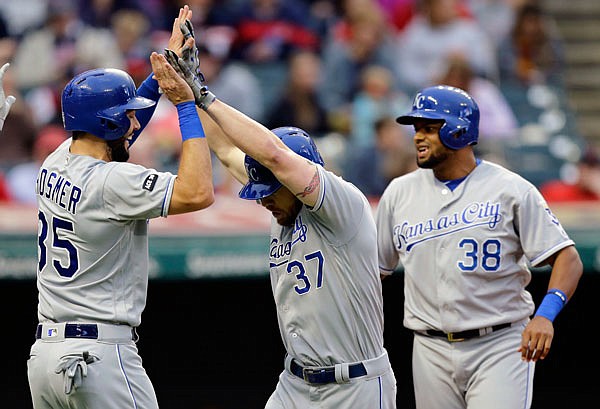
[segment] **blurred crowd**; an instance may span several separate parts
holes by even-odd
[[[575,186],[573,172],[559,172],[562,164],[590,163],[586,140],[578,135],[565,98],[564,70],[565,66],[564,45],[554,23],[536,0],[161,0],[0,0],[0,64],[12,63],[5,77],[6,94],[18,97],[0,135],[0,201],[35,203],[34,185],[39,162],[68,136],[62,129],[60,96],[65,83],[78,73],[91,68],[108,67],[125,69],[139,85],[151,72],[149,56],[152,51],[163,51],[179,8],[188,3],[192,10],[202,70],[209,87],[219,98],[270,128],[286,125],[300,126],[314,136],[328,167],[356,184],[367,196],[377,198],[391,179],[415,169],[411,129],[395,123],[395,117],[410,109],[411,98],[418,89],[437,83],[457,86],[471,93],[481,110],[480,142],[476,148],[480,157],[488,157],[518,171],[529,171],[521,166],[529,161],[521,155],[533,146],[536,155],[547,155],[539,164],[543,172],[523,174],[538,186],[556,179]],[[169,103],[159,103],[154,117],[131,152],[131,160],[158,169],[176,171],[180,140],[176,111]],[[236,194],[239,187],[214,160],[215,185],[220,193]]]

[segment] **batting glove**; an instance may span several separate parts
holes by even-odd
[[[214,94],[209,90],[207,86],[202,84],[203,78],[202,74],[196,75],[182,57],[178,57],[176,53],[169,49],[165,49],[165,56],[168,62],[183,79],[188,83],[194,94],[195,100],[195,104],[202,109],[206,111],[208,107],[216,98]]]
[[[10,95],[7,98],[5,95],[3,84],[4,75],[10,64],[6,62],[0,69],[0,131],[2,130],[5,120],[9,112],[11,107],[14,103],[16,99],[14,96]]]
[[[58,374],[63,373],[64,379],[64,390],[67,395],[81,386],[84,377],[86,377],[88,370],[87,365],[100,359],[91,355],[87,351],[80,354],[67,355],[61,358],[60,364],[56,368],[54,372]]]

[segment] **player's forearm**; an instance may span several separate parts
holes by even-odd
[[[570,300],[576,289],[583,272],[583,265],[575,246],[569,246],[559,252],[555,259],[552,267],[552,271],[548,287],[549,289],[556,288],[564,292]]]
[[[214,202],[214,191],[212,181],[212,168],[208,146],[204,138],[193,138],[183,142],[178,171],[175,181],[169,210],[169,214],[185,213],[206,208]]]
[[[267,166],[278,146],[283,144],[271,131],[261,124],[235,109],[217,99],[206,111],[210,117],[219,127],[229,140],[242,151]]]
[[[197,111],[203,125],[208,145],[212,152],[216,155],[219,160],[238,181],[244,185],[247,181],[247,177],[244,166],[244,160],[245,154],[237,148],[213,119],[202,109],[198,108]]]
[[[178,173],[175,183],[169,210],[170,214],[189,212],[202,209],[211,205],[214,200],[214,194],[212,180],[212,167],[210,157],[210,153],[202,124],[199,118],[193,101],[186,101],[176,105],[178,113],[180,130],[182,138],[182,151],[180,157]]]

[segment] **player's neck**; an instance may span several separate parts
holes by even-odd
[[[97,159],[107,161],[111,161],[108,152],[107,145],[105,141],[99,138],[87,134],[77,139],[72,141],[70,148],[70,152],[73,154],[90,156]]]
[[[437,179],[443,181],[455,180],[465,177],[473,171],[477,165],[476,159],[472,149],[464,148],[454,152],[442,163],[441,163],[433,169],[434,174]]]

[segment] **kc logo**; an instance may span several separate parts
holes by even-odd
[[[415,98],[414,103],[414,107],[418,109],[422,109],[423,107],[423,102],[426,97],[424,96],[420,93],[418,93]]]
[[[423,95],[420,93],[418,93],[415,98],[413,104],[413,108],[416,109],[420,110],[425,109],[435,109],[435,108],[438,104],[437,100],[431,96],[427,96]]]
[[[257,182],[259,181],[259,178],[257,174],[257,169],[254,167],[248,167],[248,173],[249,177],[252,181]]]

